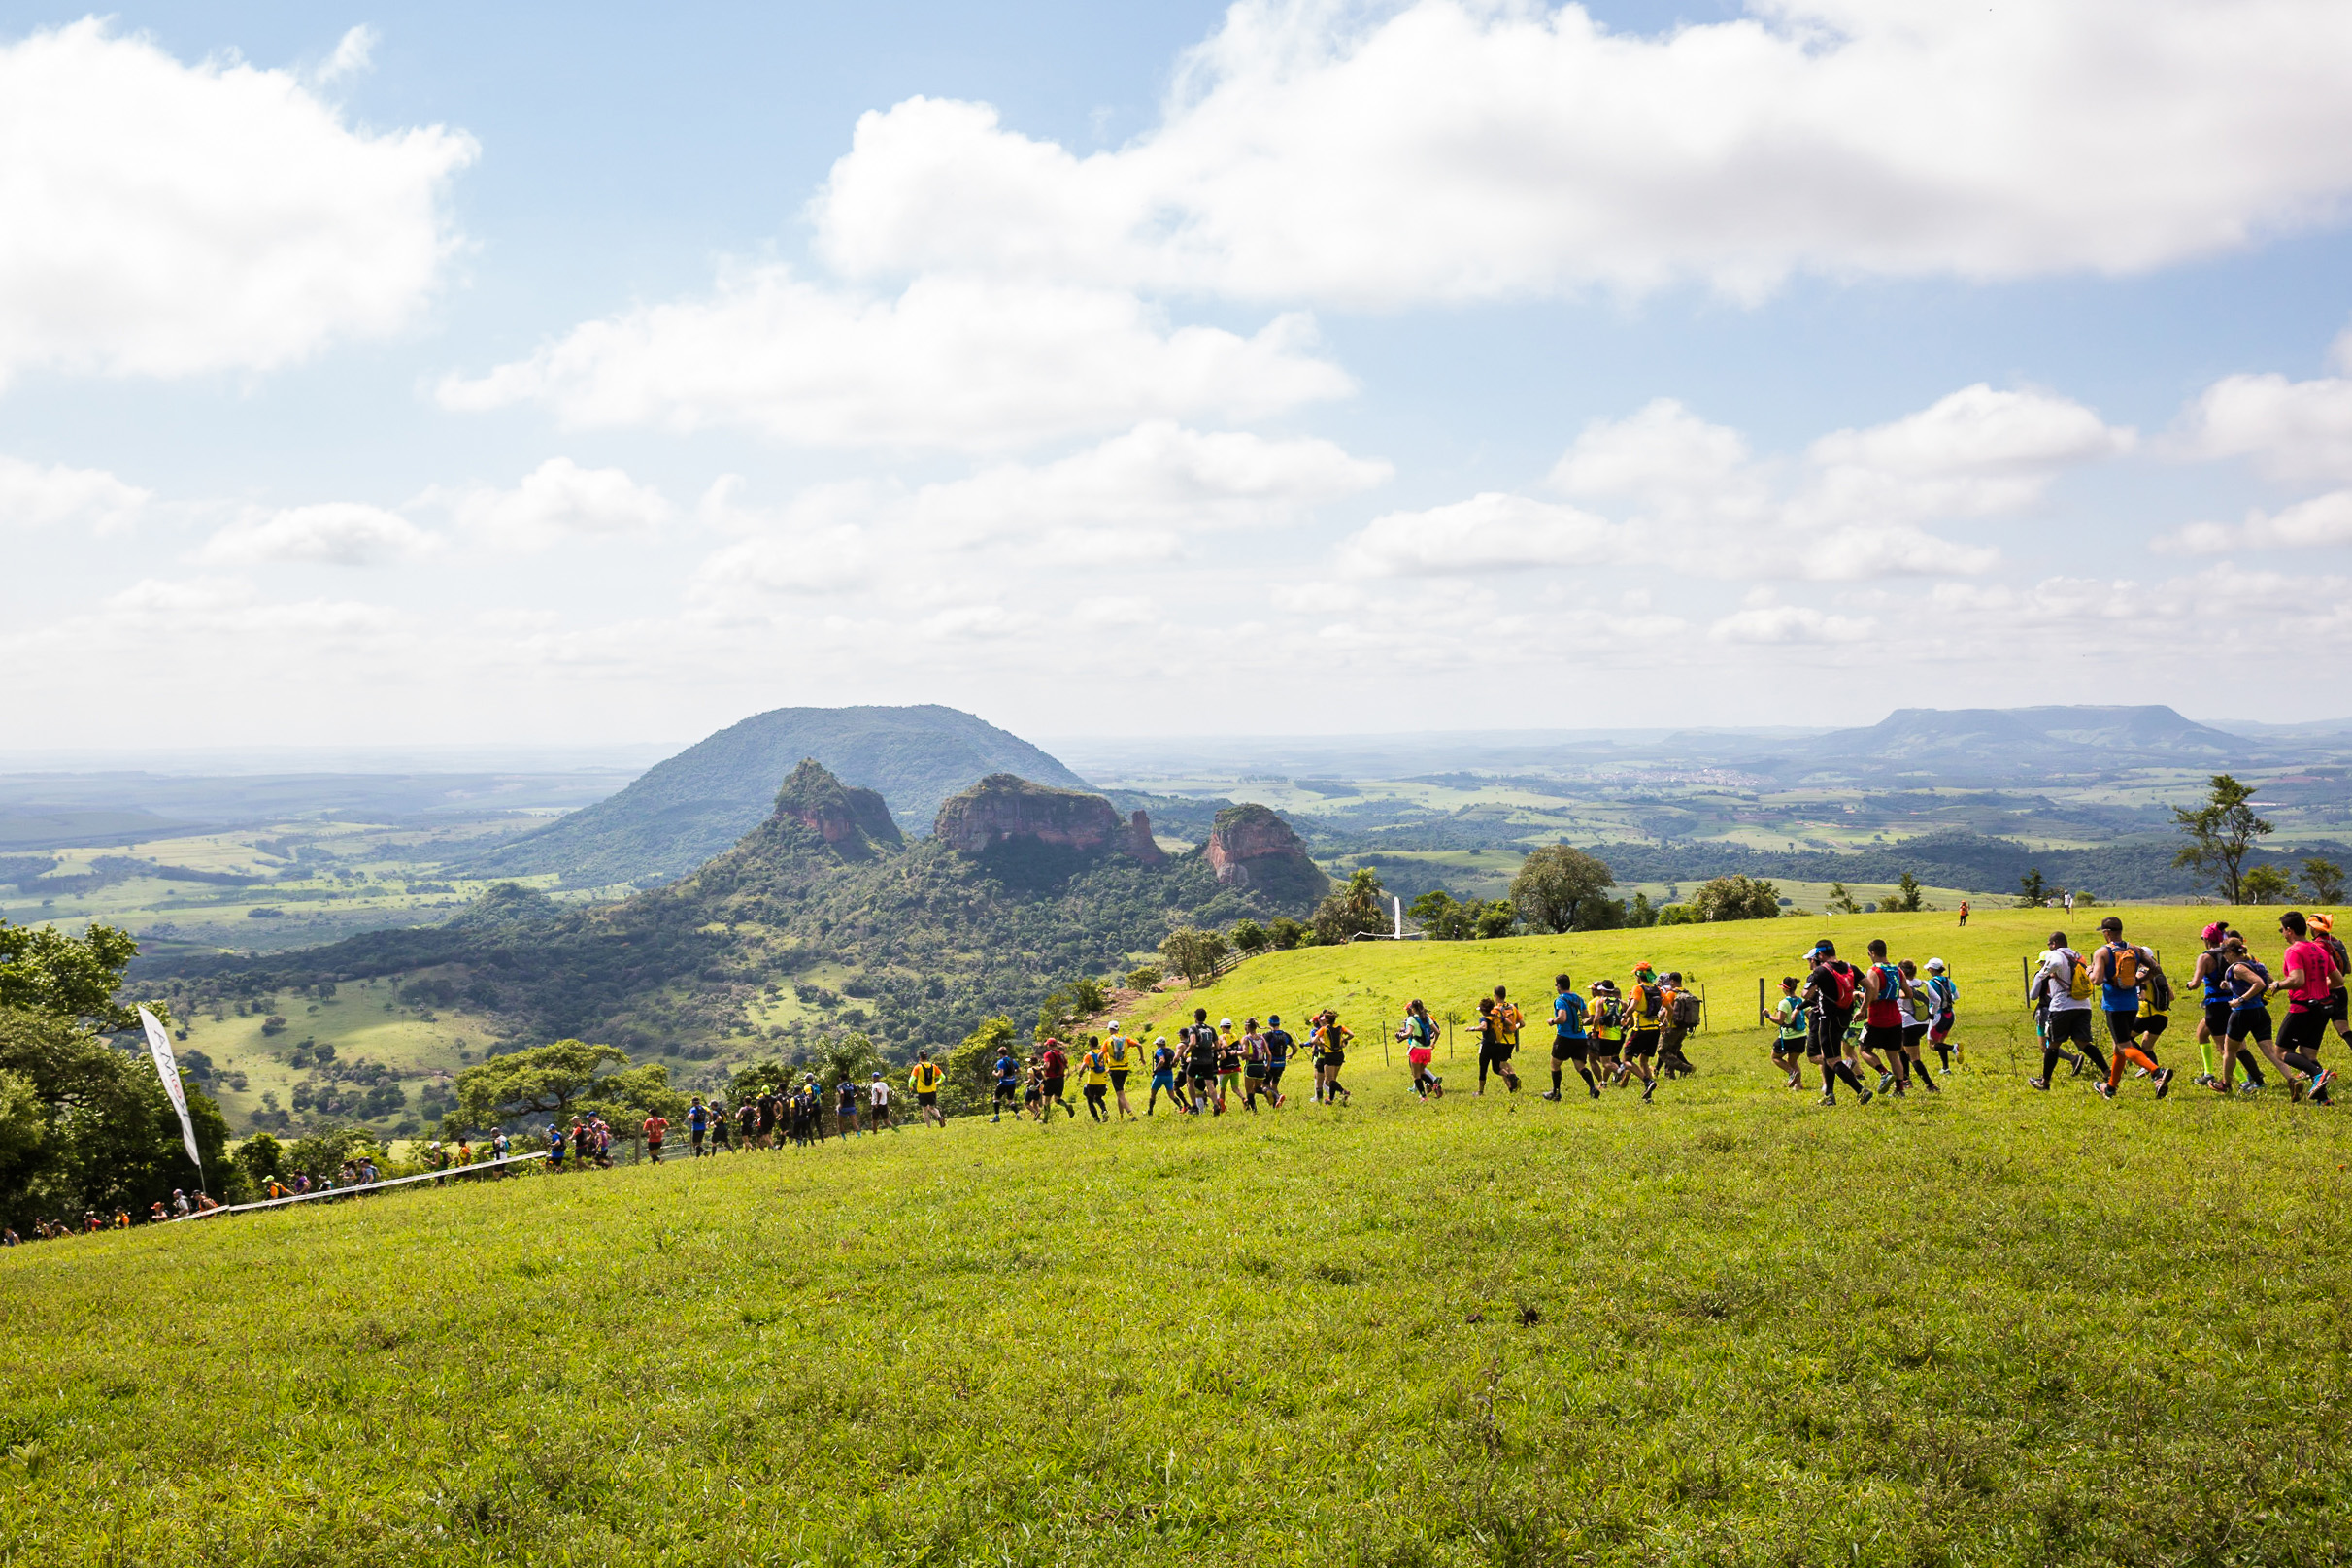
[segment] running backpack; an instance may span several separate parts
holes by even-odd
[[[2172,989],[2165,973],[2160,967],[2149,965],[2144,976],[2151,1012],[2159,1013],[2168,1012],[2172,1002]]]
[[[2111,949],[2111,984],[2119,988],[2136,988],[2146,960],[2140,949],[2128,946],[2119,950]]]
[[[1635,1010],[1637,1020],[1644,1022],[1661,1019],[1663,1009],[1661,987],[1645,983],[1636,986],[1641,1000]]]
[[[2071,963],[2067,993],[2070,999],[2083,1000],[2090,996],[2092,988],[2089,966],[2079,954],[2070,953]]]
[[[1672,1021],[1676,1027],[1686,1029],[1697,1027],[1701,1020],[1702,1011],[1701,999],[1695,993],[1687,991],[1677,993],[1672,1010]]]
[[[1855,973],[1850,966],[1838,961],[1825,966],[1832,981],[1832,1004],[1841,1009],[1853,1007],[1855,995]]]

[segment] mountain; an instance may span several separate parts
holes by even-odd
[[[942,800],[991,773],[1008,772],[1044,784],[1084,789],[1086,782],[1039,749],[966,713],[936,704],[908,707],[787,708],[749,717],[655,766],[622,790],[533,833],[495,846],[460,867],[470,877],[505,877],[555,873],[568,886],[651,885],[674,879],[725,851],[769,815],[778,782],[803,757],[819,762],[846,786],[875,793],[899,821],[929,824]]]
[[[2017,709],[1898,709],[1875,725],[1833,731],[1783,749],[1766,766],[1783,776],[1924,776],[1941,783],[2026,778],[2045,779],[2096,775],[2133,766],[2228,767],[2252,751],[2245,740],[2186,718],[2168,707],[2051,706]]]
[[[995,775],[940,803],[933,834],[907,839],[877,793],[852,787],[817,760],[801,760],[774,796],[772,810],[733,846],[674,883],[609,904],[568,907],[512,884],[497,885],[445,926],[368,933],[332,946],[252,958],[224,956],[142,966],[142,978],[177,977],[165,989],[184,1008],[325,983],[393,975],[502,1020],[512,1033],[532,1041],[575,1036],[694,1060],[787,1054],[852,1027],[869,1032],[893,1056],[953,1043],[992,1015],[1030,1019],[1046,991],[1074,978],[1125,971],[1181,922],[1224,926],[1244,916],[1305,915],[1327,885],[1280,817],[1258,807],[1234,816],[1214,861],[1206,846],[1170,857],[1157,846],[1143,812],[1122,818],[1105,798]]]

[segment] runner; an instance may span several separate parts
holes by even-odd
[[[704,1148],[709,1112],[698,1095],[691,1102],[687,1118],[689,1134],[690,1157],[698,1157],[707,1152]]]
[[[1200,1020],[1184,1032],[1189,1036],[1185,1064],[1189,1099],[1193,1115],[1210,1114],[1222,1115],[1225,1107],[1216,1096],[1216,1085],[1219,1047],[1215,1031],[1205,1022],[1205,1009],[1197,1014]]]
[[[859,1121],[860,1092],[857,1083],[845,1072],[837,1084],[835,1093],[835,1110],[837,1125],[844,1139],[863,1131]]]
[[[943,1069],[931,1061],[927,1051],[919,1051],[917,1063],[910,1072],[909,1084],[917,1099],[920,1119],[944,1130],[945,1118],[938,1106],[938,1094],[946,1076]]]
[[[1959,926],[1966,928],[1970,911],[1968,900],[1963,899],[1959,905]]]
[[[1013,1109],[1018,1118],[1021,1109],[1022,1069],[1020,1061],[1008,1043],[1002,1048],[993,1065],[994,1077],[991,1122],[999,1121],[1005,1109]]]
[[[1890,961],[1885,941],[1873,938],[1867,945],[1869,963],[1864,974],[1865,1023],[1863,1049],[1865,1055],[1893,1064],[1882,1068],[1881,1092],[1891,1085],[1895,1097],[1904,1097],[1914,1065],[1906,1049],[1907,1029],[1914,1008],[1912,989],[1899,967]],[[1917,1067],[1925,1087],[1936,1093],[1936,1086],[1921,1061]]]
[[[558,1173],[564,1169],[568,1144],[564,1129],[552,1121],[545,1129],[545,1136],[549,1146],[549,1168]],[[347,1163],[344,1169],[352,1173],[348,1185],[357,1181],[357,1173]]]
[[[1048,1119],[1048,1112],[1043,1089],[1044,1074],[1038,1059],[1033,1057],[1027,1066],[1022,1094],[1024,1114],[1031,1119],[1042,1123]]]
[[[1621,1043],[1624,1031],[1624,1010],[1613,981],[1605,978],[1596,982],[1592,988],[1588,1007],[1590,1054],[1598,1083],[1615,1086],[1621,1083],[1624,1073]]]
[[[1045,1040],[1039,1057],[1041,1076],[1040,1085],[1048,1119],[1052,1108],[1058,1107],[1074,1120],[1076,1110],[1065,1097],[1064,1088],[1068,1067],[1068,1057],[1058,1038],[1049,1035]]]
[[[1660,1069],[1669,1077],[1692,1077],[1697,1070],[1682,1048],[1685,1042],[1703,1018],[1703,1001],[1697,993],[1686,988],[1681,972],[1668,972],[1661,987],[1664,1020],[1661,1043]]]
[[[747,1151],[765,1147],[761,1126],[761,1108],[759,1099],[746,1098],[739,1102],[736,1113],[740,1145]]]
[[[1258,1018],[1252,1018],[1246,1023],[1241,1042],[1245,1086],[1245,1108],[1255,1114],[1257,1100],[1261,1097],[1266,1098],[1271,1106],[1273,1097],[1268,1086],[1269,1054]]]
[[[2262,965],[2248,954],[2241,937],[2234,931],[2225,937],[2221,950],[2229,1009],[2218,1091],[2226,1094],[2234,1064],[2249,1039],[2255,1042],[2263,1053],[2271,1055],[2293,1084],[2295,1080],[2271,1044],[2272,1027],[2267,1004],[2270,979]]]
[[[657,1113],[649,1114],[642,1124],[648,1159],[653,1163],[661,1163],[664,1136],[669,1122]],[[494,1139],[497,1157],[502,1160],[508,1156],[504,1134],[501,1130]]]
[[[2279,930],[2288,943],[2279,979],[2268,987],[2268,992],[2288,991],[2290,1008],[2277,1035],[2280,1056],[2286,1066],[2308,1077],[2295,1084],[2291,1094],[2299,1101],[2307,1093],[2316,1103],[2328,1104],[2327,1089],[2335,1075],[2320,1064],[2316,1054],[2328,1032],[2330,997],[2338,977],[2332,955],[2326,947],[2311,938],[2306,920],[2300,912],[2290,912],[2280,917]]]
[[[1500,1004],[1491,997],[1481,997],[1477,1004],[1480,1038],[1477,1095],[1483,1096],[1490,1068],[1501,1078],[1513,1092],[1517,1090],[1516,1079],[1510,1068],[1511,1046],[1508,1041]]]
[[[1512,1093],[1518,1093],[1520,1085],[1518,1077],[1511,1064],[1520,1043],[1525,1021],[1522,1011],[1507,999],[1505,985],[1497,984],[1494,987],[1493,998],[1501,1051],[1498,1069]]]
[[[1242,1094],[1242,1072],[1243,1052],[1241,1044],[1235,1033],[1233,1020],[1229,1018],[1220,1019],[1218,1039],[1219,1098],[1221,1109]]]
[[[1090,1036],[1087,1047],[1079,1061],[1081,1088],[1091,1118],[1098,1123],[1111,1119],[1106,1103],[1109,1082],[1109,1065],[1098,1036]]]
[[[1798,994],[1799,982],[1796,976],[1784,976],[1780,983],[1782,994],[1770,1011],[1760,1013],[1761,1021],[1777,1029],[1771,1048],[1771,1059],[1775,1068],[1787,1075],[1787,1088],[1802,1091],[1807,1018],[1805,1004]]]
[[[1897,967],[1903,983],[1900,993],[1904,1016],[1901,1049],[1909,1071],[1915,1073],[1932,1093],[1939,1091],[1924,1061],[1924,1052],[1931,1025],[1931,1015],[1933,1004],[1913,961],[1905,958]]]
[[[2352,1044],[2352,998],[2347,993],[2347,975],[2352,973],[2352,953],[2334,933],[2332,917],[2326,914],[2312,914],[2307,917],[2308,929],[2314,934],[2312,938],[2327,950],[2335,969],[2335,977],[2331,990],[2328,1007],[2330,1020],[2338,1038]]]
[[[1178,1057],[1165,1036],[1159,1036],[1155,1040],[1152,1060],[1153,1073],[1145,1116],[1155,1114],[1158,1099],[1164,1088],[1173,1107],[1183,1109],[1184,1101],[1177,1088],[1176,1076]]]
[[[1588,1052],[1584,999],[1574,990],[1571,977],[1565,972],[1556,975],[1553,1018],[1555,1037],[1551,1053],[1552,1089],[1542,1097],[1554,1102],[1562,1101],[1562,1062],[1570,1062],[1585,1084],[1590,1099],[1599,1099],[1600,1094],[1585,1062]]]
[[[873,1072],[868,1090],[869,1100],[869,1121],[874,1131],[886,1130],[904,1131],[891,1120],[889,1109],[890,1087],[882,1069],[877,1067]]]
[[[1845,1036],[1855,1018],[1860,973],[1836,956],[1833,943],[1822,938],[1806,957],[1808,971],[1801,1000],[1812,1029],[1807,1055],[1819,1065],[1823,1084],[1822,1105],[1833,1106],[1835,1080],[1842,1078],[1854,1090],[1861,1105],[1867,1106],[1874,1096],[1863,1084],[1853,1064],[1845,1059]]]
[[[1404,1020],[1395,1037],[1406,1044],[1413,1092],[1426,1103],[1431,1096],[1442,1097],[1441,1082],[1429,1071],[1433,1058],[1437,1029],[1423,1001],[1417,998],[1409,1000]]]
[[[1937,1051],[1944,1071],[1949,1074],[1957,1063],[1965,1058],[1965,1053],[1951,1038],[1956,1019],[1957,986],[1942,959],[1932,956],[1927,963],[1928,976],[1925,985],[1930,1011],[1929,1044]]]
[[[1648,1101],[1654,1092],[1656,1075],[1649,1063],[1659,1051],[1665,1015],[1663,992],[1653,967],[1645,962],[1635,967],[1633,988],[1627,998],[1629,1015],[1625,1048],[1626,1071],[1638,1073],[1645,1082],[1644,1101]]]
[[[2111,915],[2100,921],[2102,943],[2091,958],[2092,980],[2099,986],[2100,1009],[2104,1014],[2113,1053],[2103,1084],[2094,1085],[2095,1091],[2111,1100],[2115,1097],[2127,1059],[2154,1077],[2158,1099],[2167,1095],[2172,1073],[2160,1067],[2152,1053],[2138,1044],[2148,976],[2157,968],[2152,952],[2125,942],[2121,918]]]
[[[1336,1103],[1336,1097],[1343,1097],[1352,1102],[1352,1094],[1339,1083],[1339,1074],[1345,1064],[1345,1047],[1354,1037],[1340,1022],[1335,1010],[1326,1008],[1311,1020],[1321,1048],[1318,1055],[1321,1097],[1327,1105]]]
[[[1106,1052],[1111,1087],[1118,1113],[1128,1119],[1136,1119],[1126,1094],[1126,1084],[1131,1073],[1141,1065],[1144,1053],[1141,1043],[1124,1035],[1120,1021],[1112,1020],[1109,1025],[1111,1031]]]
[[[2226,1036],[2229,1012],[2228,988],[2223,981],[2227,966],[2221,951],[2228,929],[2224,922],[2217,921],[2206,924],[2201,933],[2202,949],[2192,971],[2189,983],[2200,990],[2201,1016],[2196,1036],[2203,1071],[2196,1081],[2200,1086],[2214,1087],[2221,1082],[2215,1075],[2215,1051]]]
[[[2100,1081],[2105,1079],[2110,1065],[2092,1038],[2093,986],[2088,962],[2067,945],[2066,933],[2058,930],[2049,936],[2041,965],[2033,982],[2033,995],[2046,1009],[2047,1020],[2041,1076],[2029,1082],[2032,1087],[2046,1092],[2050,1086],[2055,1066],[2070,1045],[2097,1065]]]
[[[1280,1087],[1294,1043],[1291,1034],[1281,1027],[1281,1016],[1269,1013],[1264,1033],[1268,1055],[1268,1087],[1277,1110],[1288,1103]]]

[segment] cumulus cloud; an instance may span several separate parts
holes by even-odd
[[[2174,451],[2193,459],[2249,458],[2264,475],[2286,482],[2352,481],[2352,378],[2323,378],[2294,383],[2277,374],[2229,376],[2209,386],[2186,412]]]
[[[1709,639],[1720,642],[1770,645],[1800,644],[1844,644],[1865,641],[1876,627],[1874,618],[1834,616],[1809,606],[1769,605],[1745,608],[1715,621],[1708,629]]]
[[[450,180],[476,155],[471,138],[437,126],[376,134],[357,131],[293,73],[218,60],[185,66],[145,37],[117,34],[106,21],[87,19],[0,47],[0,381],[34,366],[84,373],[170,377],[225,369],[267,369],[299,360],[336,338],[384,336],[409,324],[432,291],[457,241],[444,206]]]
[[[1006,129],[989,105],[919,97],[865,117],[812,209],[822,254],[853,276],[977,267],[1130,286],[1378,306],[1700,281],[1736,295],[1757,296],[1794,271],[2008,278],[2066,271],[2127,273],[2218,252],[2337,215],[2352,182],[2352,11],[2308,0],[2065,0],[1989,9],[1865,0],[1751,0],[1747,16],[1643,36],[1608,30],[1581,7],[1441,0],[1370,8],[1329,0],[1242,0],[1187,61],[1158,127],[1126,147],[1087,155]]]
[[[198,553],[207,563],[236,565],[271,563],[312,564],[355,567],[417,557],[430,552],[438,542],[399,514],[358,503],[326,503],[248,515],[216,532]]]
[[[370,642],[399,631],[403,617],[384,607],[352,600],[312,599],[295,601],[271,600],[250,583],[236,579],[199,577],[172,580],[146,579],[103,600],[94,614],[66,623],[152,643],[262,633],[336,643]]]
[[[1802,509],[1819,517],[1889,518],[1990,517],[2021,510],[2037,502],[2059,472],[2123,454],[2135,445],[2135,431],[2106,425],[2095,412],[2071,400],[2032,391],[2001,391],[1980,383],[1948,395],[1926,410],[1870,429],[1838,431],[1815,441],[1806,455],[1817,472]]]
[[[2194,522],[2158,539],[2153,548],[2167,553],[2217,554],[2238,550],[2340,548],[2352,544],[2352,489],[2332,491],[2270,513],[2254,510],[2236,526],[2208,522]]]
[[[1629,563],[1638,557],[1638,544],[1631,532],[1587,511],[1511,494],[1488,492],[1450,505],[1380,516],[1343,543],[1338,555],[1341,572],[1354,577],[1399,576],[1420,573],[1470,573],[1500,570]]]
[[[153,498],[150,491],[124,483],[107,471],[45,466],[0,455],[0,527],[39,527],[71,523],[102,532],[113,532],[130,524],[148,508]]]
[[[458,526],[497,544],[520,550],[542,550],[571,538],[655,533],[671,518],[674,509],[656,489],[638,484],[620,468],[587,469],[564,457],[548,459],[512,489],[477,488],[454,495],[451,508]]]
[[[441,384],[442,405],[465,412],[542,402],[571,425],[742,426],[803,446],[1000,450],[1153,419],[1213,415],[1246,420],[1351,392],[1354,384],[1337,367],[1316,356],[1312,322],[1302,316],[1282,316],[1250,337],[1205,326],[1168,327],[1137,297],[1120,290],[939,276],[918,279],[894,297],[874,297],[806,283],[778,266],[730,275],[709,298],[651,306],[582,325],[527,359]]]

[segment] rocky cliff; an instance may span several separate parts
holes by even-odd
[[[793,818],[846,857],[863,857],[881,846],[897,847],[904,842],[880,793],[844,784],[833,773],[813,759],[803,759],[777,792],[774,814],[778,818]]]
[[[1314,862],[1304,843],[1280,816],[1265,806],[1252,803],[1230,807],[1217,813],[1202,851],[1222,885],[1255,889],[1280,903],[1320,898],[1328,887],[1328,880]]]
[[[1020,842],[1060,846],[1084,851],[1114,851],[1153,864],[1165,858],[1152,839],[1148,817],[1140,811],[1124,822],[1115,808],[1099,795],[1040,785],[1006,773],[988,776],[970,788],[944,801],[934,825],[934,836],[965,854],[975,854],[997,845]]]

